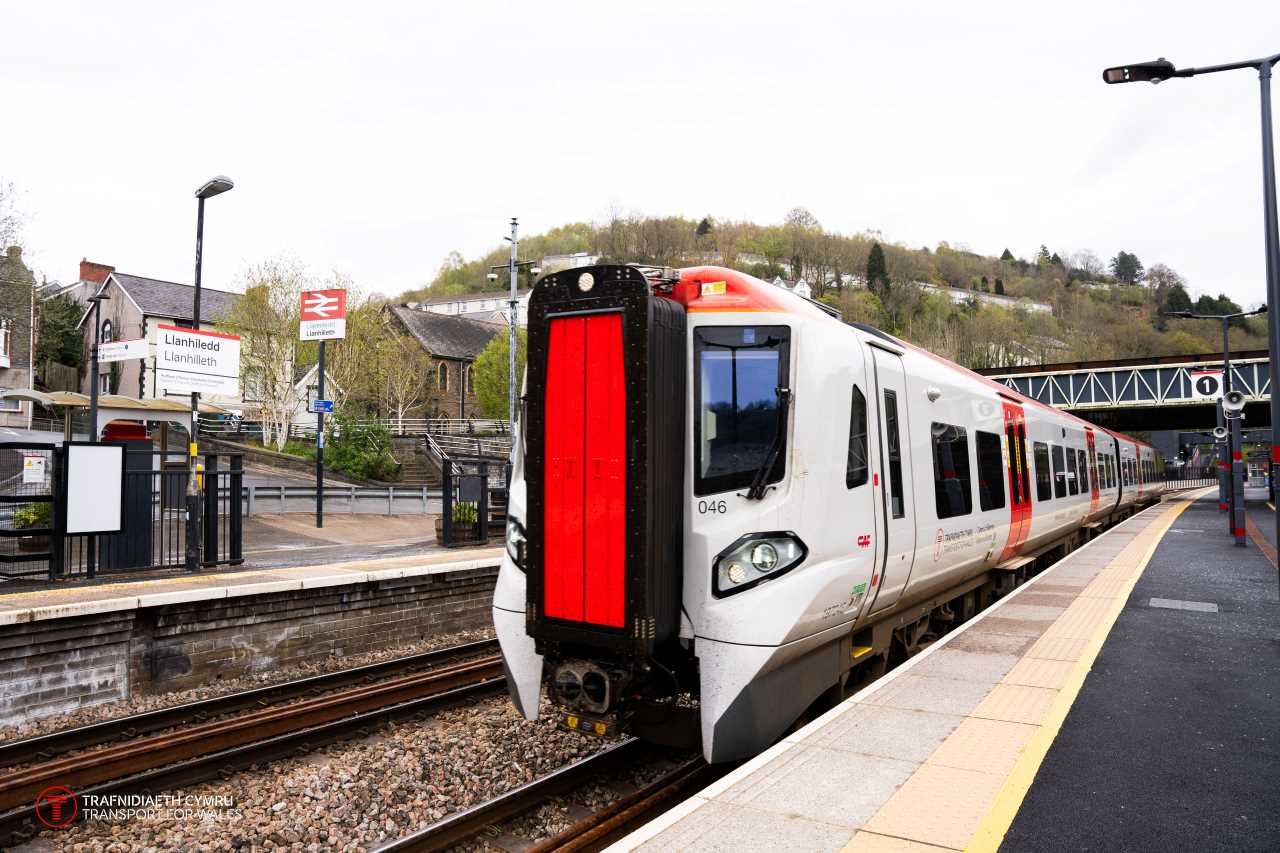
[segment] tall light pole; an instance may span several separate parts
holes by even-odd
[[[1227,427],[1224,458],[1220,461],[1220,507],[1228,510],[1229,530],[1237,545],[1243,546],[1245,542],[1243,530],[1243,462],[1242,457],[1243,443],[1240,437],[1239,418],[1229,418],[1220,399],[1217,407],[1218,425]],[[1232,390],[1232,371],[1229,346],[1230,321],[1268,312],[1267,306],[1252,311],[1223,314],[1203,314],[1186,311],[1163,312],[1165,316],[1198,319],[1218,320],[1222,323],[1223,355],[1223,380],[1221,389],[1223,397]]]
[[[185,560],[186,569],[197,572],[200,563],[201,539],[199,522],[201,505],[197,472],[198,448],[198,416],[199,392],[192,391],[191,402],[188,465],[188,482],[186,499],[187,521]],[[198,202],[193,303],[193,330],[199,331],[201,321],[201,287],[204,205],[206,200],[230,190],[234,187],[233,181],[225,176],[215,176],[200,187],[195,194]]]
[[[1263,174],[1264,242],[1265,251],[1269,337],[1271,445],[1270,483],[1274,499],[1277,477],[1280,473],[1280,350],[1280,226],[1278,222],[1270,84],[1273,68],[1280,60],[1280,53],[1264,58],[1201,68],[1177,69],[1173,64],[1162,58],[1156,61],[1109,68],[1103,72],[1103,80],[1108,84],[1145,81],[1155,83],[1174,77],[1187,77],[1250,68],[1258,70],[1260,84]],[[1280,510],[1274,513],[1276,543],[1280,543]]]
[[[505,267],[509,276],[509,323],[509,395],[508,419],[509,429],[514,431],[517,420],[517,403],[519,392],[517,382],[518,314],[519,301],[518,292],[518,274],[521,267],[529,267],[531,275],[537,276],[541,271],[534,261],[519,261],[518,254],[517,218],[513,217],[510,222],[511,226],[511,235],[504,238],[511,243],[510,261]],[[503,266],[491,267],[487,278],[491,281],[496,281],[498,272]]]

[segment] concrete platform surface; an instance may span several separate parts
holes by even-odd
[[[355,583],[359,582],[496,567],[503,552],[501,546],[372,559],[363,559],[319,565],[172,576],[155,579],[0,593],[0,625],[141,608],[151,606]]]
[[[1185,539],[1169,531],[1202,490],[1149,508],[1081,548],[916,657],[663,816],[618,842],[610,850],[736,851],[741,849],[883,851],[995,850],[999,847],[1079,694],[1108,635],[1158,546],[1175,555]],[[1056,802],[1054,814],[1044,814],[1046,846],[1025,849],[1087,849],[1073,845],[1098,825],[1092,850],[1124,849],[1101,835],[1106,825],[1077,817],[1100,783],[1086,760],[1070,767],[1078,782],[1073,803]],[[1093,734],[1092,749],[1122,756],[1132,745],[1125,730],[1100,726]],[[1154,780],[1126,772],[1123,757],[1115,758],[1115,775],[1126,784],[1140,787]],[[1123,801],[1094,797],[1092,812],[1115,811],[1124,820]],[[1142,820],[1165,820],[1173,831],[1188,817],[1181,809]],[[1064,823],[1075,824],[1068,844],[1053,838],[1053,828]],[[1229,544],[1200,536],[1204,547],[1233,557]],[[1161,615],[1190,620],[1202,614],[1162,609]],[[1232,788],[1234,773],[1218,773],[1212,783]],[[1189,794],[1181,786],[1168,794],[1175,799]],[[1004,849],[1021,850],[1018,834]],[[1175,755],[1181,745],[1172,741],[1164,750]],[[1197,640],[1183,636],[1171,649]],[[1124,691],[1124,681],[1108,684]]]

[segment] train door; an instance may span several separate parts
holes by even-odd
[[[1091,501],[1089,513],[1094,513],[1097,509],[1100,499],[1099,475],[1098,470],[1094,430],[1086,429],[1087,454]]]
[[[870,608],[873,613],[893,605],[902,594],[911,573],[916,546],[916,526],[910,459],[907,450],[910,446],[908,399],[904,370],[900,356],[872,344],[870,348],[875,371],[879,417],[879,467],[883,483],[881,494],[885,532],[881,538],[882,561],[873,580],[877,594]]]
[[[1029,535],[1032,511],[1029,474],[1026,455],[1025,414],[1021,406],[1003,401],[1006,452],[1010,499],[1010,525],[1005,547],[1000,557],[1000,563],[1016,554]]]

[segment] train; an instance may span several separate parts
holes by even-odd
[[[493,615],[512,702],[527,719],[553,713],[561,726],[605,737],[626,731],[651,742],[701,749],[709,763],[753,756],[1005,593],[1045,562],[1160,497],[1164,459],[1149,445],[1047,406],[869,325],[845,323],[830,307],[732,269],[709,266],[675,269],[609,264],[554,272],[535,282],[528,311],[528,357],[512,459],[506,546],[494,592]]]

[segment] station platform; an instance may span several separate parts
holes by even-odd
[[[402,578],[497,566],[502,554],[501,546],[454,550],[425,555],[365,559],[293,568],[252,569],[172,576],[142,580],[130,579],[116,582],[105,578],[92,585],[70,585],[24,591],[0,592],[0,626],[10,624],[175,604]]]
[[[610,850],[734,851],[744,849],[847,851],[1280,850],[1280,656],[1276,643],[1277,572],[1256,548],[1235,548],[1219,523],[1215,493],[1200,490],[1151,507],[1090,542],[922,653],[666,814],[618,842]]]

